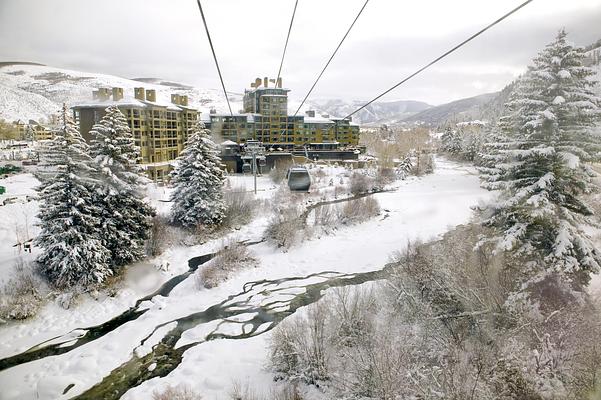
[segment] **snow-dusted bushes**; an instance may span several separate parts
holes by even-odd
[[[359,199],[354,199],[344,203],[339,209],[338,218],[341,223],[346,224],[354,224],[363,222],[380,214],[380,207],[378,201],[373,197],[367,196]]]
[[[430,153],[416,153],[415,158],[411,172],[413,175],[420,176],[432,173],[434,172],[435,164],[434,155]]]
[[[31,266],[18,259],[14,268],[15,274],[5,285],[2,289],[2,294],[0,298],[0,319],[11,319],[20,320],[32,317],[36,314],[43,301],[42,284],[39,278],[35,276]]]
[[[155,257],[162,254],[168,244],[169,236],[169,229],[168,222],[167,218],[160,216],[156,216],[152,219],[152,223],[146,244],[146,254],[151,257]]]
[[[270,362],[276,378],[313,385],[324,388],[328,395],[338,398],[372,398],[393,399],[400,384],[405,381],[405,370],[399,367],[398,362],[411,362],[398,357],[396,330],[392,331],[392,326],[382,325],[376,319],[380,305],[371,290],[342,288],[329,292],[323,300],[308,307],[306,311],[282,322],[274,331],[270,346]],[[403,327],[396,328],[401,332]]]
[[[303,235],[304,224],[300,217],[301,213],[296,206],[292,206],[274,214],[270,220],[265,232],[266,239],[279,248],[288,249]]]
[[[152,395],[152,400],[202,400],[202,396],[194,391],[190,388],[184,385],[180,385],[175,387],[171,386],[168,386],[162,391],[155,390]]]
[[[318,302],[307,309],[306,315],[283,321],[273,332],[270,347],[270,362],[276,378],[302,382],[317,385],[330,379],[329,364],[334,351],[330,344],[332,332],[330,323],[330,308],[322,302]]]
[[[225,227],[232,227],[242,225],[249,222],[252,218],[259,202],[253,198],[252,194],[246,191],[243,186],[224,191],[223,197],[225,205],[225,209],[224,218],[221,224]]]
[[[380,214],[380,207],[378,202],[372,195],[359,198],[350,198],[342,203],[334,204],[328,204],[316,207],[313,211],[313,226],[322,229],[325,233],[329,233],[341,225],[346,225],[362,223]]]
[[[261,393],[253,388],[250,383],[242,384],[239,382],[234,382],[229,394],[229,399],[232,400],[303,400],[304,398],[300,392],[297,385],[288,383],[281,385],[277,388],[270,390],[268,394]]]
[[[351,290],[330,292],[319,302],[283,321],[273,332],[270,354],[271,365],[277,378],[314,385],[321,388],[327,398],[513,399],[588,399],[600,383],[601,337],[596,333],[601,327],[600,307],[587,298],[576,301],[558,295],[554,287],[548,287],[539,307],[519,310],[506,306],[525,259],[492,252],[495,244],[482,239],[491,236],[491,230],[474,224],[451,231],[440,241],[427,244],[410,244],[408,250],[395,256],[389,268],[390,275],[373,293]]]
[[[356,171],[351,174],[350,179],[350,185],[349,189],[351,194],[356,195],[366,193],[374,189],[375,185],[375,179],[365,173]]]
[[[222,282],[228,279],[230,275],[236,271],[255,265],[257,261],[245,245],[240,243],[233,238],[227,242],[213,259],[196,273],[197,286],[209,289],[217,286]]]

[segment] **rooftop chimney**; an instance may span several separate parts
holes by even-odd
[[[180,105],[187,107],[188,105],[188,96],[186,95],[182,95],[180,98]]]
[[[146,97],[147,101],[152,102],[156,102],[156,90],[152,89],[148,89],[150,90],[146,90]]]
[[[277,79],[276,86],[276,87],[281,88],[282,88],[282,77],[280,77]]]
[[[123,88],[115,87],[113,87],[112,90],[113,101],[118,101],[122,99],[123,99]]]
[[[268,86],[268,77],[264,77],[263,84],[264,82],[264,87],[267,88]]]
[[[255,86],[253,86],[257,88],[260,87],[262,82],[260,78],[256,78],[255,81]]]
[[[182,104],[181,103],[181,98],[179,94],[171,94],[171,103],[178,105]]]
[[[134,93],[135,99],[143,101],[145,101],[145,89],[141,87],[136,87],[138,88],[134,88]]]

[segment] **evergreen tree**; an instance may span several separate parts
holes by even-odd
[[[44,180],[38,189],[41,205],[38,217],[40,221],[41,233],[35,240],[36,244],[42,248],[42,252],[36,260],[41,270],[55,286],[63,288],[78,285],[85,286],[103,281],[111,272],[108,267],[109,253],[100,240],[99,220],[96,216],[101,211],[94,203],[91,187],[97,183],[92,166],[92,161],[88,154],[89,149],[69,115],[65,104],[60,115],[61,127],[54,138],[47,146],[43,156],[46,164],[52,171],[52,178]]]
[[[100,219],[103,232],[102,240],[104,245],[111,253],[112,268],[131,263],[144,257],[144,243],[148,236],[154,214],[154,210],[142,200],[142,186],[144,182],[136,162],[139,157],[139,149],[135,144],[132,134],[125,117],[116,106],[110,106],[99,123],[95,124],[90,132],[92,136],[91,152],[102,179],[102,184],[98,186],[95,192],[96,201],[101,210]]]
[[[601,255],[581,227],[593,222],[590,218],[592,212],[582,199],[582,195],[591,189],[590,172],[583,162],[598,159],[601,140],[592,130],[601,113],[601,99],[595,97],[590,89],[594,83],[590,78],[593,72],[582,66],[584,52],[566,42],[566,34],[562,29],[557,36],[535,59],[527,74],[520,78],[506,106],[507,114],[501,118],[492,142],[488,143],[488,154],[483,155],[483,175],[485,188],[504,190],[501,202],[495,206],[488,223],[504,230],[499,245],[506,250],[517,250],[519,254],[538,254],[543,261],[529,265],[523,272],[523,288],[530,284],[543,281],[550,273],[556,273],[574,286],[587,283],[591,272],[598,271],[601,264]]]
[[[225,179],[223,171],[220,167],[221,163],[216,145],[210,140],[210,131],[201,123],[197,123],[193,127],[185,148],[178,158],[175,169],[172,173],[172,181],[175,187],[172,197],[173,204],[171,219],[175,222],[188,227],[193,227],[201,223],[209,225],[218,224],[223,220],[225,209],[222,193],[222,186]]]

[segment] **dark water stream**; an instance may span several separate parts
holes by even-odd
[[[383,269],[364,273],[342,274],[334,272],[323,272],[302,277],[298,277],[250,282],[245,285],[242,292],[204,310],[157,326],[153,334],[160,328],[174,324],[175,326],[169,330],[148,354],[138,357],[134,352],[131,359],[115,369],[99,383],[72,399],[119,399],[125,392],[149,379],[166,376],[181,363],[184,352],[193,347],[214,339],[245,339],[259,335],[272,329],[285,318],[293,313],[299,308],[316,302],[323,296],[326,289],[360,284],[381,279],[387,275],[388,266]],[[191,343],[179,347],[175,346],[186,330],[215,321],[220,322],[211,332]],[[236,319],[236,316],[252,315],[252,318]],[[220,331],[222,324],[227,325],[228,329]],[[238,333],[232,333],[232,325]]]
[[[148,309],[139,310],[138,307],[142,302],[151,300],[154,296],[168,296],[173,289],[180,283],[197,270],[199,266],[207,262],[214,257],[216,253],[210,253],[201,256],[192,258],[188,261],[189,269],[184,273],[176,276],[165,282],[161,287],[151,294],[139,299],[133,306],[121,314],[104,323],[91,327],[75,330],[66,334],[50,339],[31,348],[21,353],[6,358],[0,359],[0,371],[22,364],[51,356],[63,354],[100,338],[128,322],[135,320],[145,313]]]
[[[314,303],[322,297],[326,289],[360,284],[381,279],[387,274],[388,266],[380,270],[363,273],[344,274],[328,271],[305,276],[250,282],[244,285],[243,291],[201,311],[156,326],[153,332],[141,342],[140,347],[155,334],[159,335],[161,329],[173,325],[152,348],[147,354],[139,356],[135,350],[130,359],[115,369],[99,383],[77,395],[72,399],[119,399],[125,392],[149,379],[166,376],[181,363],[184,352],[193,347],[214,339],[244,339],[259,335],[272,329],[299,308]],[[103,337],[125,324],[135,320],[149,310],[139,308],[140,304],[157,296],[168,296],[174,288],[196,271],[198,267],[212,259],[218,253],[210,253],[188,260],[189,269],[184,273],[170,279],[155,292],[140,299],[128,310],[106,322],[95,326],[75,330],[39,344],[21,353],[0,360],[0,371],[30,362],[53,356],[58,356]],[[182,346],[176,346],[185,331],[211,322],[217,326],[204,336]],[[317,207],[344,202],[374,194],[366,193],[358,196],[313,204],[300,217],[305,221],[310,212]],[[64,388],[63,394],[82,390],[71,384]],[[246,246],[261,242],[244,242]]]

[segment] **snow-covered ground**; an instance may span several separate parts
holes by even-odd
[[[12,269],[16,261],[20,257],[26,262],[36,255],[25,252],[16,245],[20,242],[25,242],[37,236],[39,230],[35,224],[35,217],[38,211],[38,201],[29,201],[36,194],[34,188],[39,183],[30,173],[13,175],[0,179],[0,186],[6,187],[6,193],[0,195],[0,288],[12,275]],[[11,199],[13,203],[2,205],[7,199]]]
[[[265,243],[250,247],[259,262],[259,267],[244,270],[216,288],[199,290],[192,276],[179,284],[168,297],[158,296],[140,306],[150,309],[139,318],[123,325],[103,337],[64,354],[21,365],[0,373],[0,399],[20,399],[25,398],[56,399],[69,398],[99,382],[115,368],[130,359],[132,352],[157,325],[203,310],[241,291],[245,282],[301,276],[324,271],[351,273],[380,269],[388,260],[391,253],[404,247],[408,240],[433,238],[470,219],[472,206],[489,197],[489,193],[480,188],[478,178],[472,169],[439,159],[435,174],[421,178],[413,178],[400,182],[396,191],[375,195],[384,211],[382,216],[360,225],[341,228],[333,235],[319,237],[305,242],[284,253]],[[152,291],[168,278],[186,270],[188,258],[215,250],[223,242],[215,240],[199,246],[171,248],[160,259],[170,261],[170,271],[150,273],[152,266],[140,265],[131,269],[126,289],[114,298],[88,299],[74,309],[64,310],[53,304],[49,305],[33,320],[0,328],[0,357],[10,356],[47,339],[108,320],[134,304],[135,300]],[[223,399],[231,389],[233,382],[253,381],[259,387],[269,384],[273,377],[264,369],[270,332],[252,338],[240,340],[216,340],[195,346],[184,354],[183,362],[172,373],[161,379],[155,378],[127,392],[123,399],[148,399],[155,388],[168,384],[186,383],[203,394],[205,399]],[[259,239],[267,223],[267,217],[261,217],[232,234],[241,239]],[[209,327],[199,325],[182,335],[182,344],[201,339]],[[274,193],[276,189],[265,176],[259,179],[259,192],[264,199]],[[232,186],[237,187],[243,184],[250,190],[253,178],[234,176]],[[157,200],[168,196],[168,189],[157,188],[152,196]],[[70,383],[76,384],[66,396],[61,393]],[[271,301],[268,290],[258,297]]]

